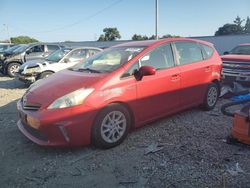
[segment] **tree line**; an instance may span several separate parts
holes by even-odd
[[[233,21],[233,23],[227,23],[222,26],[218,28],[214,35],[216,36],[225,35],[231,35],[246,34],[250,34],[250,20],[249,16],[245,19],[243,19],[238,16]],[[115,27],[108,27],[103,29],[103,34],[100,35],[97,41],[114,41],[122,38],[121,37],[119,30]],[[29,43],[38,42],[38,40],[30,37],[28,36],[20,36],[16,37],[10,37],[11,43],[18,44],[25,44]],[[134,34],[131,38],[131,40],[137,41],[142,40],[151,40],[156,38],[155,35],[149,36],[138,34]],[[177,35],[166,34],[166,35],[161,36],[160,39],[166,38],[177,37],[181,37]],[[10,42],[7,40],[3,41],[0,41],[1,42]]]
[[[241,19],[238,15],[233,22],[234,23],[227,23],[223,25],[224,26],[217,28],[219,29],[215,32],[215,36],[224,35],[229,35],[246,34],[250,34],[250,18],[248,17],[245,19]]]

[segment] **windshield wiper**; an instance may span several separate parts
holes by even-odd
[[[100,73],[102,72],[94,69],[86,68],[81,68],[77,69],[69,68],[69,70],[83,72],[87,72],[96,73]]]

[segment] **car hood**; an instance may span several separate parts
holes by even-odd
[[[221,56],[222,61],[237,61],[246,62],[250,62],[250,55],[243,55],[231,54],[229,55],[225,55]]]
[[[83,88],[94,87],[95,83],[99,82],[106,74],[88,73],[71,71],[69,70],[63,70],[48,77],[48,78],[40,80],[31,85],[27,92],[26,91],[25,97],[27,101],[30,105],[35,105],[43,106],[45,107],[51,103],[56,99],[74,91]]]
[[[45,61],[41,59],[36,59],[38,60],[31,60],[26,62],[20,66],[20,69],[24,69],[25,67],[29,68],[30,67],[34,67],[39,65],[40,62],[41,64]]]

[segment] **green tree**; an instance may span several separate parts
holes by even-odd
[[[167,35],[163,35],[161,38],[161,39],[168,38],[179,38],[181,37],[177,35],[165,34]]]
[[[148,38],[145,34],[144,36],[135,34],[132,36],[132,40],[137,40],[135,41],[144,40],[148,40]]]
[[[38,40],[27,36],[19,36],[17,37],[12,37],[10,38],[11,42],[11,43],[18,44],[26,44],[36,42],[40,42]]]
[[[244,28],[236,24],[225,24],[225,25],[221,27],[215,32],[215,36],[224,35],[240,34],[243,34],[244,33],[243,29]]]
[[[98,40],[99,41],[113,41],[117,39],[120,39],[121,37],[121,36],[117,28],[104,28],[103,30],[104,34],[101,34]]]
[[[241,19],[238,15],[233,22],[237,25],[237,26],[242,27],[242,23],[246,20],[245,19]]]
[[[248,17],[247,17],[244,29],[244,31],[246,34],[250,34],[250,18]]]

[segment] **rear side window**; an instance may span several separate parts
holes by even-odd
[[[72,51],[68,56],[68,58],[75,59],[77,59],[86,58],[86,54],[87,56],[86,51],[85,49],[79,49]]]
[[[177,57],[179,61],[180,65],[190,64],[191,63],[196,62],[204,60],[203,59],[202,51],[199,45],[200,44],[198,44],[194,42],[190,42],[183,41],[179,42],[175,42],[175,44],[177,52]]]
[[[200,44],[202,48],[203,56],[205,60],[208,59],[210,59],[213,54],[214,50],[214,49],[206,45],[202,44]]]
[[[140,66],[151,66],[158,70],[167,68],[175,66],[174,65],[174,61],[173,56],[172,49],[170,44],[167,44],[160,46],[150,52],[142,57],[139,62],[140,64]]]
[[[44,52],[44,45],[36,45],[38,46],[34,46],[31,48],[29,50],[30,53],[35,53]]]
[[[47,45],[48,52],[49,51],[55,51],[59,49],[59,46],[55,45]]]

